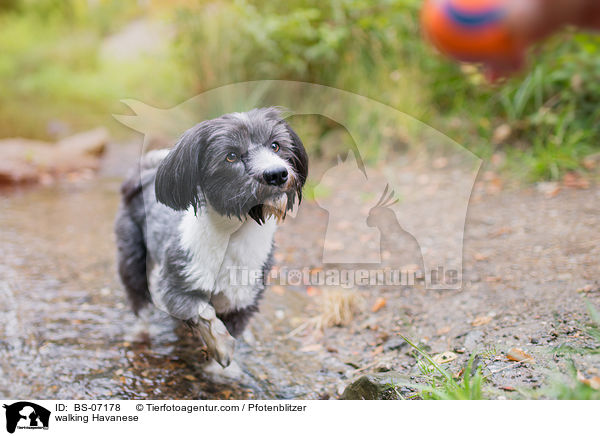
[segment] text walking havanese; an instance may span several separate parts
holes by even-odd
[[[118,269],[133,309],[136,314],[150,302],[173,317],[185,321],[206,346],[210,356],[225,368],[231,363],[236,338],[242,333],[253,313],[258,310],[258,304],[264,289],[264,280],[243,284],[230,284],[231,268],[261,271],[265,278],[272,266],[274,233],[277,225],[301,198],[308,171],[308,158],[301,141],[276,108],[262,108],[243,113],[233,113],[199,123],[184,133],[173,149],[152,151],[143,156],[140,167],[122,186],[122,199],[115,225],[118,253]]]

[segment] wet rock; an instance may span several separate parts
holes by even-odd
[[[87,170],[97,170],[99,163],[99,158],[103,153],[109,138],[107,130],[103,128],[99,128],[71,136],[54,143],[20,138],[0,139],[0,184],[12,184],[39,183],[49,179],[69,173]]]
[[[473,330],[468,333],[465,337],[464,342],[464,347],[468,350],[473,350],[477,345],[481,343],[484,335],[482,331],[478,330]]]
[[[398,336],[391,336],[383,345],[383,349],[385,352],[390,351],[402,349],[408,345],[404,339],[402,337]]]
[[[102,156],[105,150],[106,145],[109,140],[109,136],[108,131],[104,128],[97,128],[95,129],[79,133],[65,138],[57,142],[55,145],[59,150],[69,152],[76,155],[84,155],[98,157]]]
[[[394,371],[388,371],[390,372],[368,374],[360,377],[347,386],[341,396],[341,399],[350,400],[371,400],[394,399],[400,399],[399,393],[407,390],[406,385],[411,383],[410,378],[404,375]]]

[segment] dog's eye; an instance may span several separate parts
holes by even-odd
[[[238,160],[238,156],[235,152],[231,152],[226,155],[226,160],[231,163],[235,162]]]
[[[274,142],[271,144],[271,148],[274,152],[278,152],[280,149],[280,145],[276,142]]]

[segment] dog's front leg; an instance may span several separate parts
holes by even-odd
[[[235,346],[235,339],[229,333],[223,322],[217,316],[214,308],[209,304],[200,306],[197,322],[190,324],[195,335],[199,336],[203,340],[207,347],[210,356],[214,358],[223,368],[229,366],[232,360]]]

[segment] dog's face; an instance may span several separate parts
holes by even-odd
[[[200,123],[187,131],[159,166],[156,178],[156,196],[158,201],[176,210],[186,210],[191,206],[197,209],[207,203],[221,215],[243,218],[249,216],[260,224],[271,215],[283,220],[287,211],[292,209],[296,199],[301,200],[301,190],[306,180],[308,168],[308,159],[302,143],[297,135],[281,117],[276,108],[262,108],[243,113],[230,114]]]

